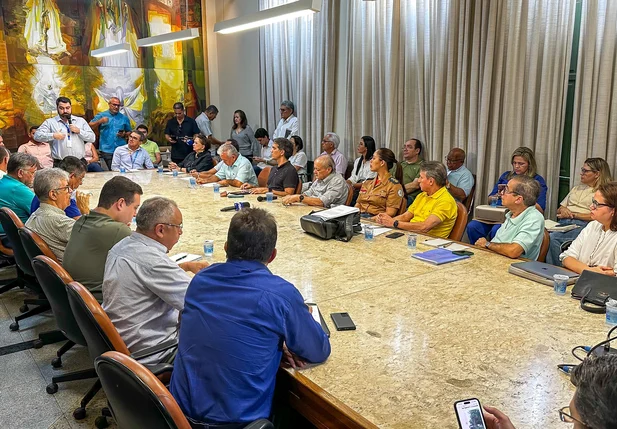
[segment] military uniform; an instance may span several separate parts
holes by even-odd
[[[378,182],[378,176],[374,179],[365,181],[360,190],[356,205],[360,209],[361,213],[367,213],[373,215],[380,213],[385,212],[387,208],[396,208],[398,213],[404,193],[400,182],[394,178],[388,173],[384,181]]]

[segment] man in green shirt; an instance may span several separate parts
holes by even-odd
[[[124,176],[116,176],[105,183],[100,194],[98,206],[88,214],[84,215],[76,221],[64,254],[63,266],[75,281],[79,282],[89,289],[98,300],[102,300],[102,286],[107,255],[110,249],[121,240],[131,234],[129,226],[140,204],[140,196],[144,193],[139,185]]]
[[[146,142],[141,144],[141,148],[145,150],[148,153],[153,164],[158,165],[161,161],[161,156],[159,147],[157,143],[148,139],[147,138],[149,130],[146,125],[140,124],[135,130],[142,132],[146,137]]]
[[[407,206],[411,205],[417,196],[421,191],[419,183],[420,171],[420,167],[423,161],[422,156],[421,156],[423,147],[422,143],[419,139],[413,138],[405,142],[403,149],[403,157],[404,159],[400,164],[402,168],[402,184],[404,185],[408,198]]]

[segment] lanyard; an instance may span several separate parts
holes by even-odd
[[[139,149],[132,153],[131,155],[130,153],[131,164],[131,168],[134,169],[134,162],[136,161]],[[135,155],[134,157],[132,156]]]
[[[70,140],[71,138],[71,133],[69,125],[67,123],[61,122],[66,128],[67,132],[67,139]]]

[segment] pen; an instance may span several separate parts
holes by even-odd
[[[184,259],[189,255],[185,255],[181,257],[177,259],[176,258],[176,262],[178,262],[183,259]]]

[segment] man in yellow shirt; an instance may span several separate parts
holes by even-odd
[[[373,220],[385,226],[414,232],[427,233],[438,237],[447,238],[453,227],[457,217],[457,206],[455,200],[445,187],[447,179],[446,167],[440,162],[431,161],[421,164],[419,183],[422,191],[404,214],[392,218],[385,213],[378,214]]]

